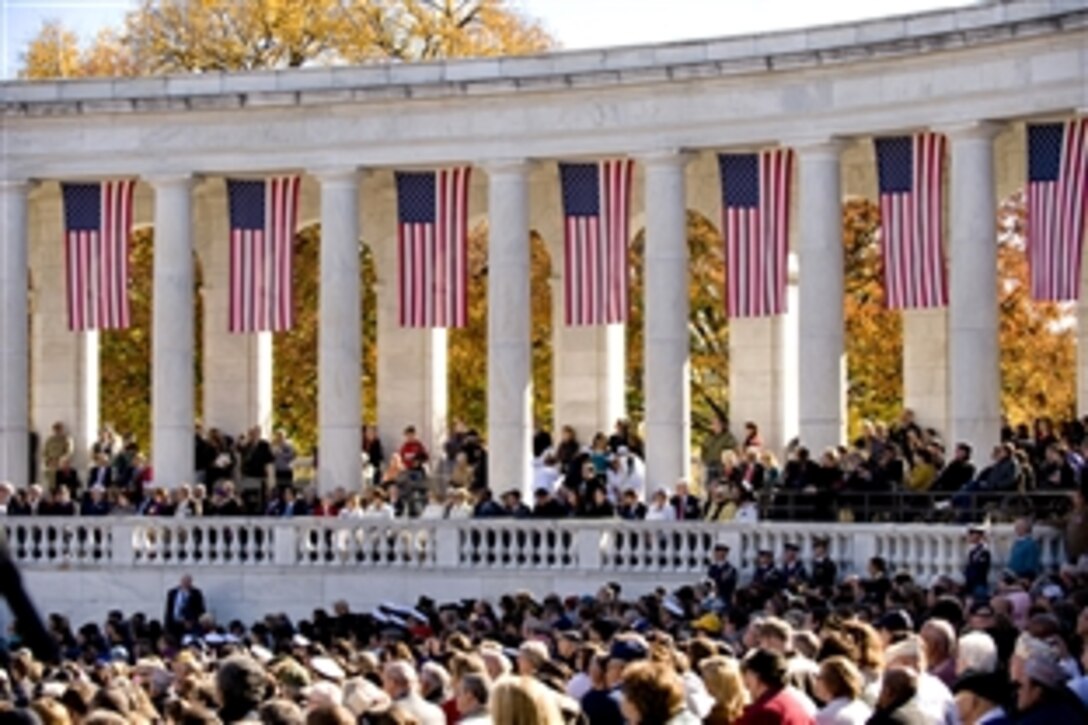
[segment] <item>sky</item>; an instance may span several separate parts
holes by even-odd
[[[539,19],[564,48],[572,49],[670,41],[741,34],[840,22],[971,4],[978,0],[512,0],[512,4],[530,16]],[[100,28],[109,25],[119,26],[126,12],[138,4],[133,0],[0,0],[0,78],[13,78],[18,71],[21,54],[44,21],[58,19],[85,39],[93,37]]]

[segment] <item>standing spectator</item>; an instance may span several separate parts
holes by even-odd
[[[1011,548],[1006,567],[1017,577],[1023,579],[1034,579],[1040,572],[1040,560],[1041,554],[1039,545],[1032,534],[1032,523],[1027,519],[1022,517],[1015,520],[1014,527],[1016,538]]]
[[[813,587],[818,589],[834,587],[837,581],[837,566],[828,556],[829,537],[818,537],[813,540],[813,555],[812,572],[810,583]]]
[[[67,432],[63,423],[58,421],[52,425],[52,434],[47,438],[42,451],[42,460],[44,472],[44,484],[51,489],[56,486],[55,475],[56,469],[60,466],[62,459],[68,458],[74,453],[74,443],[72,438]]]
[[[264,511],[267,507],[268,483],[274,474],[275,458],[271,444],[263,437],[259,426],[252,426],[239,446],[241,475],[240,490],[246,511],[251,512]]]
[[[738,577],[737,569],[728,559],[730,549],[725,543],[716,543],[713,550],[713,558],[708,570],[708,577],[714,585],[716,595],[727,608],[732,601],[734,593],[737,587]]]
[[[558,447],[556,451],[556,457],[558,461],[562,472],[566,473],[568,468],[579,454],[581,450],[581,445],[578,440],[577,435],[573,427],[566,425],[560,429],[560,437]]]
[[[716,480],[721,477],[721,466],[722,454],[727,451],[736,449],[737,443],[729,429],[728,419],[723,416],[717,415],[711,421],[711,433],[704,439],[700,448],[700,458],[703,465],[706,481]]]
[[[199,589],[194,587],[192,577],[187,574],[181,577],[178,587],[170,589],[167,594],[164,617],[164,623],[167,631],[177,636],[191,629],[206,612],[205,602],[203,592]]]
[[[399,450],[399,454],[406,471],[417,477],[421,477],[424,472],[424,465],[428,460],[428,453],[422,442],[418,439],[415,427],[410,425],[404,429],[404,439]]]
[[[376,486],[380,479],[382,467],[385,461],[383,448],[377,427],[373,425],[367,425],[363,427],[362,436],[362,451],[373,470],[373,478],[368,482]]]
[[[808,583],[808,573],[798,555],[801,546],[795,542],[785,542],[783,549],[782,561],[779,571],[779,577],[786,585],[794,589]]]
[[[758,426],[754,421],[747,421],[745,424],[745,437],[741,447],[745,451],[754,450],[758,452],[763,447],[763,443]]]
[[[968,528],[968,541],[969,547],[964,574],[965,588],[969,595],[977,600],[981,600],[988,596],[989,586],[989,579],[992,557],[985,540],[986,532],[983,526],[973,525]]]
[[[492,725],[492,720],[488,712],[490,689],[490,683],[484,674],[476,672],[466,672],[455,685],[455,699],[457,712],[459,717],[454,720],[464,725]]]
[[[296,450],[293,444],[288,438],[285,431],[281,429],[276,431],[271,445],[272,449],[275,479],[277,487],[291,486],[293,480],[293,464],[297,456]]]
[[[0,481],[0,517],[9,515],[9,511],[14,495],[14,488],[10,482],[6,481]]]

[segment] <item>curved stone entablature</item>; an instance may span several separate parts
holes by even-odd
[[[171,168],[209,173],[297,169],[347,163],[374,166],[428,164],[508,158],[640,153],[661,148],[738,147],[887,132],[989,119],[999,120],[1068,113],[1088,105],[1088,4],[1083,0],[1023,0],[843,25],[742,37],[509,58],[122,79],[1,84],[0,91],[7,176],[40,177],[141,173]]]

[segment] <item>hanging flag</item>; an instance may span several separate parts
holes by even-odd
[[[227,180],[230,224],[230,282],[229,331],[234,334],[267,331],[279,332],[291,329],[294,323],[292,282],[293,274],[293,244],[297,221],[300,180],[298,176],[269,178],[264,180]]]
[[[1088,117],[1063,123],[1036,124],[1028,127],[1028,169],[1027,250],[1029,263],[1031,296],[1037,301],[1074,301],[1079,299],[1079,294],[1086,208],[1088,204]]]
[[[943,163],[946,141],[942,134],[926,132],[908,136],[875,139],[881,218],[881,243],[884,265],[885,300],[888,309],[936,308],[947,305],[947,287],[943,248]]]
[[[559,164],[564,218],[564,295],[565,323],[569,326],[584,326],[626,322],[628,315],[628,253],[630,198],[633,162],[624,158],[590,163],[563,163]]]
[[[463,327],[467,324],[468,195],[471,167],[459,167],[427,172],[397,172],[395,176],[397,189],[399,297],[400,325],[404,327],[433,328]]]
[[[69,330],[126,329],[131,324],[128,294],[128,254],[132,223],[132,203],[135,180],[123,180],[97,183],[62,183],[65,220],[66,287]]]
[[[790,198],[793,164],[793,151],[788,149],[775,149],[755,154],[720,154],[719,162],[723,215],[722,225],[726,244],[727,290],[727,308],[730,317],[762,317],[786,313],[786,296],[788,263]]]

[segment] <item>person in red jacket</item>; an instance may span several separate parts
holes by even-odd
[[[401,458],[407,471],[416,472],[422,471],[424,463],[428,461],[428,453],[422,442],[417,438],[416,429],[412,426],[408,426],[404,431],[404,439],[399,452]]]
[[[787,663],[783,655],[764,649],[757,649],[749,654],[740,664],[745,685],[753,700],[745,709],[742,715],[735,725],[814,725],[814,720],[798,699],[786,686]]]

